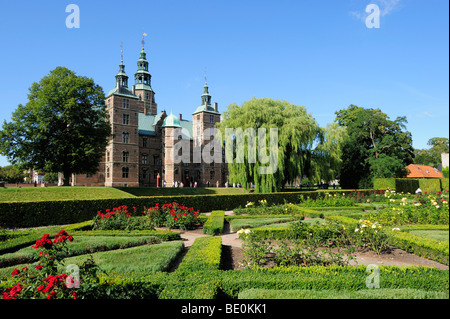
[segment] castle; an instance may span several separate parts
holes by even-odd
[[[176,162],[170,155],[179,141],[187,142],[190,149],[201,149],[205,144],[203,133],[205,129],[214,127],[215,123],[220,122],[220,114],[218,110],[218,104],[211,105],[211,97],[205,77],[204,91],[201,97],[201,104],[192,114],[192,121],[183,119],[182,115],[176,116],[172,113],[168,114],[164,111],[158,112],[155,100],[155,93],[151,86],[151,77],[143,41],[143,45],[137,64],[137,70],[134,76],[135,84],[129,89],[128,79],[122,57],[118,72],[115,78],[116,85],[107,95],[105,99],[105,105],[112,128],[112,134],[97,173],[93,175],[85,174],[73,174],[71,180],[71,186],[105,186],[114,187],[163,186],[170,187],[182,185],[186,187],[193,186],[223,186],[227,180],[227,167],[225,163],[223,150],[219,148],[210,150],[215,155],[219,155],[223,159],[219,162],[205,163],[202,159],[199,163],[192,159],[195,155],[191,150],[189,161]]]

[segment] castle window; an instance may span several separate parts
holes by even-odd
[[[201,178],[201,173],[198,169],[196,172],[196,177],[199,181]]]
[[[122,137],[122,142],[125,143],[129,143],[129,133],[125,132],[123,132]]]
[[[106,169],[106,177],[109,178],[110,178],[110,169],[108,166]]]
[[[128,109],[129,107],[129,100],[127,99],[123,99],[123,108],[124,108]]]
[[[178,175],[179,174],[179,170],[177,167],[175,170],[175,175]]]
[[[147,164],[148,162],[148,155],[146,154],[142,154],[142,164]]]
[[[127,167],[122,167],[122,178],[128,178],[129,176],[129,168]]]
[[[142,177],[143,180],[147,180],[148,176],[147,174],[147,170],[143,170]]]
[[[110,160],[110,153],[109,149],[106,153],[106,161],[109,162]]]
[[[146,99],[149,100],[150,98],[150,96],[148,92],[146,92]]]
[[[212,115],[210,115],[210,123],[214,123],[214,116]]]
[[[123,123],[124,125],[128,125],[129,123],[129,115],[127,114],[123,114]]]
[[[143,138],[142,142],[143,140],[143,147],[146,148],[147,148],[148,139],[147,138]]]
[[[129,159],[129,152],[127,151],[123,151],[122,156],[123,154],[123,162],[128,163]]]
[[[210,171],[210,180],[214,180],[215,178],[215,171]]]

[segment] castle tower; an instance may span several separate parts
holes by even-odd
[[[140,56],[137,62],[137,70],[135,74],[135,84],[133,89],[133,93],[137,96],[141,102],[139,108],[140,112],[146,114],[150,114],[157,115],[157,105],[155,102],[155,93],[151,87],[151,76],[149,72],[149,64],[146,57],[146,53],[144,49],[144,37],[143,35],[142,45],[142,49],[140,53]]]
[[[193,114],[193,128],[192,132],[193,136],[193,153],[194,163],[198,163],[200,158],[202,158],[200,152],[207,146],[209,147],[211,156],[222,158],[222,149],[218,147],[212,147],[212,137],[208,136],[204,136],[205,130],[209,128],[214,128],[216,123],[220,122],[220,115],[217,103],[214,103],[214,106],[211,105],[211,96],[209,93],[209,88],[205,78],[204,92],[201,97],[202,103]],[[204,163],[202,159],[202,165],[196,166],[196,179],[201,181],[201,186],[216,186],[217,180],[221,186],[223,184],[222,163],[218,162]]]
[[[128,79],[123,62],[123,52],[121,62],[119,65],[119,71],[116,76],[116,85],[114,89],[109,92],[105,99],[106,107],[112,127],[112,136],[106,149],[104,160],[105,178],[105,186],[128,186],[132,187],[139,186],[139,167],[138,158],[139,154],[138,143],[138,99],[128,87]]]
[[[180,139],[182,133],[182,128],[180,124],[180,120],[171,112],[171,114],[165,118],[162,126],[163,132],[163,160],[164,170],[163,179],[168,187],[172,187],[175,182],[182,183],[181,173],[182,163],[174,163],[174,151],[175,145]]]

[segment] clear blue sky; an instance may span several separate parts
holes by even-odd
[[[115,1],[69,0],[9,1],[1,0],[0,23],[0,98],[1,103],[0,122],[9,121],[18,104],[27,102],[28,88],[57,66],[65,66],[81,75],[91,77],[107,92],[114,87],[120,56],[120,44],[123,40],[126,71],[132,85],[141,46],[142,29],[148,34],[145,45],[158,109],[181,113],[188,119],[200,103],[203,89],[205,66],[213,102],[218,102],[221,111],[234,102],[239,104],[254,97],[267,97],[305,106],[322,127],[334,121],[336,111],[352,104],[368,108],[379,108],[393,119],[399,116],[407,116],[407,129],[412,132],[414,148],[427,148],[428,138],[449,136],[449,5],[448,0],[331,0],[319,1],[213,0]],[[76,3],[80,9],[80,29],[66,29],[66,5]],[[381,9],[380,28],[367,28],[365,7],[373,2]],[[0,167],[8,163],[0,156]]]

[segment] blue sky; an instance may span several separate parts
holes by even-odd
[[[148,34],[145,45],[158,109],[182,113],[184,118],[191,119],[192,112],[200,105],[206,66],[209,86],[213,102],[219,102],[219,110],[224,111],[230,103],[241,103],[254,97],[267,97],[305,106],[322,127],[334,121],[336,111],[353,104],[368,108],[379,108],[393,119],[399,116],[406,116],[408,121],[407,129],[412,132],[414,148],[427,148],[426,142],[433,137],[449,137],[449,4],[447,0],[343,0],[305,1],[201,0],[181,1],[175,0],[153,1],[23,0],[19,2],[1,0],[0,23],[0,64],[1,68],[0,89],[1,105],[0,122],[9,121],[18,104],[27,102],[28,88],[57,66],[65,66],[81,75],[91,77],[107,92],[114,87],[120,56],[120,44],[123,40],[125,69],[132,85],[141,46],[141,36],[143,29]],[[67,29],[65,8],[71,3],[78,4],[80,11],[80,28]],[[380,28],[367,28],[365,20],[369,14],[364,11],[368,4],[377,4],[380,9]],[[7,165],[6,159],[0,156],[0,166]]]

